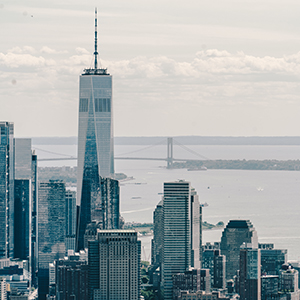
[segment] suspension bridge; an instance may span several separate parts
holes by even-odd
[[[177,141],[171,137],[167,137],[167,156],[162,158],[148,157],[143,157],[121,156],[115,156],[114,158],[118,160],[145,160],[162,161],[166,161],[168,169],[173,169],[173,162],[187,161],[208,160],[208,158],[202,155],[182,144]],[[189,158],[174,158],[174,145],[178,146],[193,154],[198,158],[193,159]],[[147,146],[141,149],[135,150],[122,155],[127,155],[143,151],[151,148],[157,146],[166,144],[165,139],[155,144]],[[73,157],[71,156],[65,155],[65,157],[55,158],[46,158],[38,159],[38,161],[52,161],[65,160],[63,161],[70,160],[77,160],[77,157]],[[63,155],[61,154],[36,148],[38,150],[44,151],[50,153],[58,155]]]

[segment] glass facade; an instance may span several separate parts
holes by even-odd
[[[185,272],[189,267],[193,265],[199,268],[200,264],[199,257],[200,249],[200,206],[197,195],[194,189],[192,189],[189,182],[179,180],[181,181],[164,183],[163,213],[164,229],[163,271],[164,289],[164,299],[168,300],[172,299],[173,288],[172,275],[179,273]]]
[[[88,69],[80,77],[79,106],[78,152],[78,167],[77,190],[77,203],[80,207],[77,231],[77,249],[83,249],[83,238],[86,226],[93,220],[103,222],[103,229],[115,228],[115,221],[111,221],[114,225],[107,225],[106,222],[110,214],[114,214],[115,210],[110,204],[112,204],[102,194],[103,190],[102,186],[104,178],[108,178],[113,177],[114,173],[113,129],[112,106],[112,76],[107,74],[106,70],[98,69],[90,73]],[[104,183],[104,187],[116,185],[113,181]]]
[[[14,139],[14,154],[15,158],[14,160],[15,170],[14,193],[14,246],[15,244],[14,258],[29,259],[31,252],[31,208],[32,196],[31,192],[32,162],[31,139],[19,139]]]
[[[226,279],[229,280],[233,278],[236,274],[237,270],[239,270],[239,266],[240,246],[244,243],[251,243],[253,248],[258,248],[258,240],[257,233],[252,223],[248,220],[230,220],[222,234],[220,247],[222,255],[225,255],[226,259]]]
[[[47,182],[39,182],[38,199],[38,273],[39,299],[45,299],[49,289],[49,263],[53,263],[55,259],[63,258],[65,254],[66,219],[65,188],[65,184],[61,181],[51,180]]]
[[[75,245],[76,225],[76,193],[77,192],[68,190],[67,189],[65,198],[66,204],[66,255],[69,249],[75,251]]]
[[[5,122],[0,122],[0,258],[14,257],[14,152],[13,141],[14,127],[13,123]]]

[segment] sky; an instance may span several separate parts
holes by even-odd
[[[300,1],[294,0],[222,0],[150,0],[109,0],[104,1],[82,0],[0,0],[0,121],[15,122],[15,137],[62,136],[76,136],[78,128],[78,89],[79,77],[84,68],[92,67],[94,40],[94,8],[98,7],[98,46],[101,64],[113,77],[114,136],[165,136],[188,135],[213,136],[300,136],[300,24],[299,19]]]

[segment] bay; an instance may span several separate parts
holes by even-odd
[[[222,220],[226,225],[230,219],[245,219],[250,220],[258,232],[259,242],[274,243],[277,249],[288,249],[288,259],[300,261],[300,171],[260,171],[238,170],[222,170],[190,171],[179,169],[169,170],[165,168],[166,163],[159,161],[147,161],[119,160],[115,159],[115,171],[124,173],[134,178],[133,180],[121,182],[121,212],[126,221],[143,222],[152,222],[153,212],[157,203],[161,200],[163,189],[163,182],[184,179],[190,182],[200,196],[200,202],[209,204],[203,208],[203,220],[214,224]],[[198,158],[202,156],[212,159],[275,159],[286,160],[299,158],[300,146],[200,146],[195,145],[187,147],[200,154],[196,155],[179,147],[174,147],[174,158]],[[115,156],[121,155],[139,157],[166,157],[166,146],[159,146],[148,148],[142,151],[132,152],[145,148],[145,146],[119,146],[115,147]],[[38,145],[39,149],[76,156],[76,146]],[[203,231],[203,243],[219,241],[223,230]],[[39,166],[61,165],[76,166],[76,161],[55,161],[50,162],[40,162]],[[50,153],[44,152],[35,148],[39,158],[55,156]],[[145,244],[145,253],[149,247]]]

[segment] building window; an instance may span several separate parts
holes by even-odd
[[[81,98],[80,101],[79,112],[88,112],[88,99],[86,98]]]
[[[95,112],[111,112],[111,106],[110,99],[108,98],[95,98]]]

